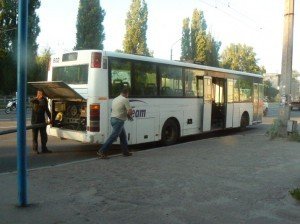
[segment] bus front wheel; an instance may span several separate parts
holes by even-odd
[[[171,119],[168,119],[165,123],[162,129],[162,134],[161,143],[164,145],[170,145],[174,144],[178,141],[179,137],[179,128],[175,120]]]

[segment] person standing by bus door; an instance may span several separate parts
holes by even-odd
[[[119,96],[112,100],[112,107],[111,120],[110,120],[112,128],[113,128],[112,132],[108,138],[99,150],[98,149],[97,155],[98,155],[100,159],[108,159],[107,154],[107,152],[114,141],[119,137],[122,150],[123,156],[130,156],[133,154],[132,153],[128,151],[128,146],[126,133],[124,127],[125,122],[127,119],[132,120],[132,116],[133,112],[128,99],[129,94],[129,90],[128,88],[124,88],[121,92]]]
[[[40,131],[41,142],[42,148],[41,152],[44,153],[49,153],[53,152],[49,150],[46,146],[47,141],[48,139],[46,129],[46,124],[45,113],[46,113],[51,123],[51,115],[50,111],[48,107],[48,100],[44,96],[43,91],[39,89],[35,98],[31,100],[32,108],[32,112],[31,123],[32,125],[39,124],[44,124],[44,126],[43,127],[33,128],[32,131],[32,139],[33,139],[32,143],[33,151],[39,154],[38,147],[38,134]]]

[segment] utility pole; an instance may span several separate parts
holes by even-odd
[[[285,0],[284,19],[283,45],[282,52],[282,62],[281,75],[280,88],[280,92],[282,99],[281,104],[282,102],[282,107],[280,107],[279,112],[279,120],[286,126],[288,121],[290,118],[290,113],[291,91],[292,68],[293,46],[293,38],[294,16],[294,0]]]

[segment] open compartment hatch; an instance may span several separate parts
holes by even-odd
[[[64,82],[60,81],[40,81],[36,82],[28,82],[28,84],[34,87],[34,88],[43,90],[45,95],[46,96],[51,99],[55,99],[74,100],[85,100],[81,95],[71,88]]]

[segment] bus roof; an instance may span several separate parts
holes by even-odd
[[[86,52],[84,53],[93,52],[102,52],[103,56],[120,58],[133,59],[131,60],[145,61],[149,62],[165,64],[178,66],[192,68],[200,69],[218,72],[227,73],[236,75],[249,76],[259,78],[263,78],[262,75],[258,74],[251,73],[233,70],[221,68],[202,65],[188,62],[178,61],[168,60],[164,59],[160,59],[152,57],[143,56],[139,55],[129,54],[117,52],[107,51],[103,50],[99,50],[93,49],[95,50],[86,50],[72,51],[75,52]],[[66,52],[68,53],[63,53],[65,54],[70,53],[72,52]]]

